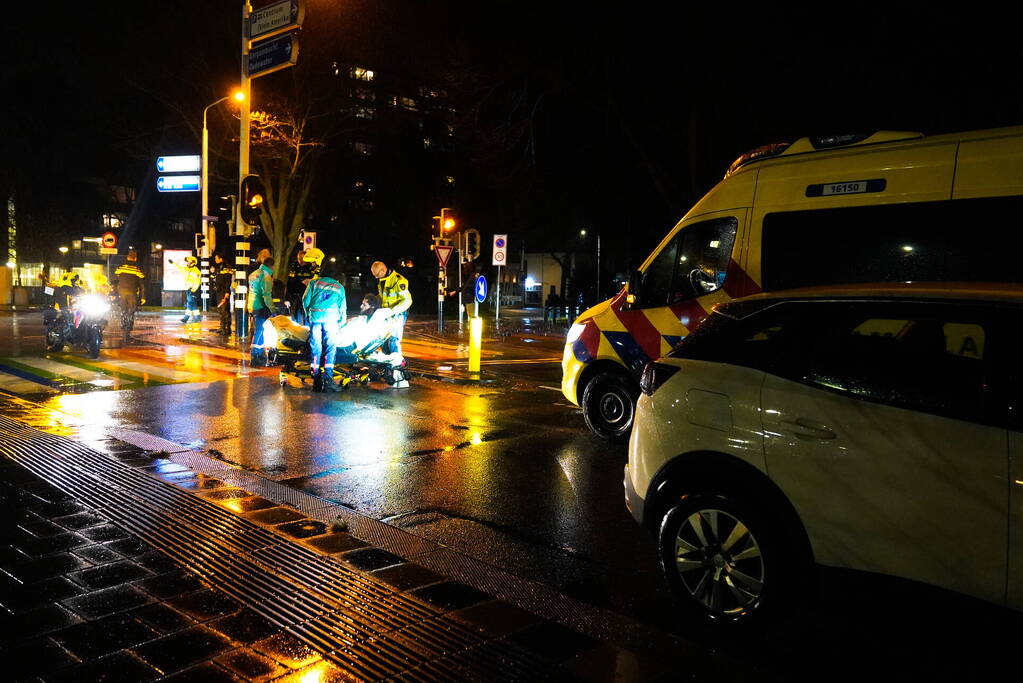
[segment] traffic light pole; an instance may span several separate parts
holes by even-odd
[[[465,254],[463,242],[463,235],[459,233],[458,242],[458,318],[459,330],[461,333],[463,322],[463,304],[462,300],[463,278],[462,272],[464,263],[463,258]]]
[[[239,145],[239,156],[238,197],[242,198],[241,184],[244,178],[249,175],[249,156],[251,81],[248,72],[249,44],[247,25],[252,11],[252,5],[246,0],[242,9],[241,54],[241,72],[240,87],[243,97],[239,109],[240,126]],[[247,269],[249,265],[248,253],[247,231],[239,210],[236,214],[236,229],[235,234],[238,238],[235,261],[236,295],[235,306],[237,338],[240,346],[248,341],[248,320],[246,308],[247,290]]]

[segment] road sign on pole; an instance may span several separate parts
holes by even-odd
[[[304,19],[304,8],[298,0],[281,0],[258,10],[254,10],[250,15],[247,26],[247,33],[249,40],[264,39],[301,27]]]
[[[506,265],[507,257],[507,237],[506,233],[501,235],[494,235],[493,248],[493,254],[492,265],[497,266],[502,266]]]
[[[454,246],[450,245],[436,245],[434,249],[440,268],[446,268],[450,256],[454,249]]]
[[[303,231],[302,236],[302,241],[303,249],[307,250],[312,249],[316,247],[316,237],[317,233],[314,231]]]
[[[158,157],[156,164],[158,172],[163,173],[191,173],[201,171],[201,155],[184,155],[182,156],[162,156]]]
[[[293,66],[297,61],[299,50],[297,35],[293,33],[257,44],[250,51],[247,56],[247,75],[250,79],[270,74],[279,70]]]
[[[480,274],[475,281],[475,299],[477,303],[481,303],[486,300],[487,292],[487,282],[484,276]]]
[[[196,175],[182,175],[178,176],[159,176],[157,180],[157,188],[159,192],[184,192],[199,191],[201,184],[200,176]]]
[[[111,248],[116,247],[117,242],[117,238],[115,234],[111,232],[105,232],[101,237],[101,246],[107,248]]]

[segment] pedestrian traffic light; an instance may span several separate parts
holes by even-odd
[[[469,229],[464,232],[464,255],[463,260],[466,262],[472,261],[479,257],[480,253],[480,236],[478,231],[474,229]]]
[[[242,221],[249,226],[261,226],[260,216],[265,202],[265,188],[257,175],[247,175],[241,183],[241,198],[240,213]]]

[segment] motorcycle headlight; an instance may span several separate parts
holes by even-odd
[[[88,316],[101,316],[106,314],[110,308],[110,303],[103,298],[95,295],[87,295],[82,298],[79,305],[82,312]]]
[[[566,344],[572,344],[579,338],[586,326],[586,323],[576,323],[571,326],[566,338]]]

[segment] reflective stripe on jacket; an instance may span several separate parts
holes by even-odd
[[[346,296],[344,287],[337,281],[328,277],[323,277],[312,280],[307,287],[302,303],[310,323],[338,321],[344,323],[346,316]]]
[[[410,308],[412,301],[407,279],[396,271],[391,270],[385,277],[378,280],[378,293],[381,300],[381,307],[390,308],[395,313],[404,313]]]

